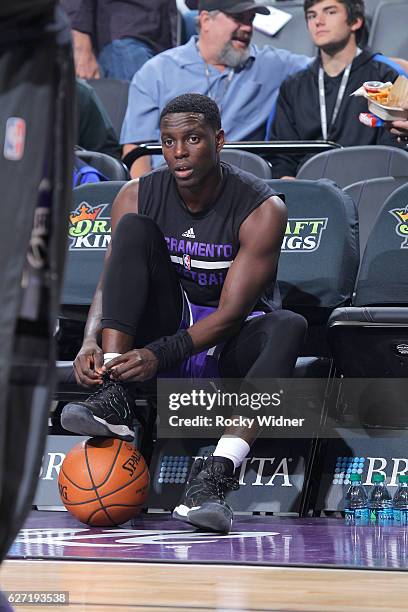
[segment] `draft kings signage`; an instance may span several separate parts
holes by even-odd
[[[388,212],[393,215],[397,221],[397,224],[395,230],[396,234],[403,239],[400,245],[400,248],[408,248],[408,204],[405,208],[401,208],[393,209]]]
[[[288,220],[282,245],[282,252],[286,253],[303,251],[306,252],[315,252],[319,247],[323,232],[327,228],[328,220],[327,216],[320,218],[290,218]]]
[[[86,250],[106,250],[111,240],[111,224],[110,211],[105,211],[109,204],[99,204],[93,207],[86,202],[81,202],[75,210],[70,213],[69,218],[69,228],[68,233],[70,241],[69,248],[70,251]]]

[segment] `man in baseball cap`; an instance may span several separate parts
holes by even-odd
[[[196,0],[194,5],[189,1],[189,5],[198,9],[198,36],[192,36],[186,44],[169,50],[157,55],[146,63],[133,77],[129,90],[128,106],[121,133],[121,142],[126,163],[131,170],[132,179],[150,170],[150,160],[147,156],[137,159],[136,147],[141,143],[160,140],[159,121],[160,113],[169,100],[185,93],[200,93],[211,98],[220,109],[227,141],[264,140],[266,122],[277,98],[279,87],[285,78],[309,65],[311,58],[293,54],[286,50],[266,46],[260,49],[251,43],[254,17],[257,13],[268,14],[266,3],[247,0]],[[152,166],[157,167],[162,161],[155,155]]]
[[[265,6],[268,2],[261,3],[248,1],[226,0],[186,0],[186,6],[191,9],[197,9],[200,11],[208,11],[219,10],[226,13],[241,13],[249,10],[253,10],[258,13],[265,14],[269,14],[269,9]]]

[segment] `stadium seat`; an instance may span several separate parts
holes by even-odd
[[[344,190],[353,200],[357,206],[359,222],[359,231],[360,257],[362,257],[367,241],[373,227],[378,214],[388,196],[401,186],[408,182],[408,177],[383,177],[376,179],[371,179],[355,183],[344,188]]]
[[[62,288],[59,327],[57,335],[59,359],[68,360],[74,358],[81,344],[83,327],[103,265],[106,249],[110,241],[111,224],[110,219],[112,202],[125,182],[121,181],[84,184],[74,189],[72,210],[69,216],[68,241],[68,251],[66,261],[64,280]]]
[[[314,375],[319,368],[323,358],[329,358],[330,354],[326,338],[326,324],[331,311],[341,305],[350,304],[359,262],[357,210],[354,203],[350,197],[329,180],[308,181],[272,180],[266,182],[277,191],[284,194],[288,208],[289,220],[280,258],[278,272],[278,281],[284,307],[300,313],[308,320],[309,328],[303,356],[315,358],[306,362],[306,371],[310,368]],[[297,365],[298,373],[304,371],[305,360],[300,360]]]
[[[311,179],[328,178],[335,182],[338,186],[343,187],[367,179],[390,176],[395,177],[408,176],[408,152],[394,147],[379,145],[375,146],[365,146],[347,147],[318,154],[306,161],[297,173],[297,179]]]
[[[73,190],[73,207],[69,216],[68,249],[61,299],[61,305],[56,334],[57,350],[57,365],[58,387],[54,397],[59,404],[51,420],[58,430],[59,417],[63,404],[73,399],[83,398],[89,395],[89,390],[78,387],[73,374],[72,363],[81,345],[86,318],[103,266],[106,250],[111,240],[111,208],[114,200],[125,181],[113,181],[81,185]],[[136,444],[140,449],[148,463],[152,453],[152,432],[155,420],[155,406],[152,407],[149,400],[141,397],[137,400],[139,421]]]
[[[236,166],[241,169],[251,173],[260,178],[265,179],[272,179],[272,168],[270,163],[254,153],[236,149],[222,149],[220,155],[222,161]]]
[[[273,36],[267,35],[254,28],[253,41],[257,46],[262,47],[267,45],[288,50],[292,52],[311,56],[315,55],[316,50],[310,38],[306,25],[304,11],[302,2],[289,0],[276,3],[275,7],[292,15],[291,20],[278,32]]]
[[[408,39],[407,34],[408,12],[408,3],[404,0],[392,2],[390,1],[379,3],[374,15],[370,32],[368,43],[371,48],[382,53],[387,56],[406,58],[408,57]]]
[[[106,78],[92,79],[86,82],[93,87],[101,101],[112,123],[117,137],[118,137],[119,139],[128,101],[128,96],[129,82],[124,80],[120,80]]]
[[[401,412],[401,400],[406,400],[406,384],[408,380],[408,278],[407,274],[408,222],[408,183],[395,191],[388,197],[379,213],[367,242],[356,284],[353,306],[334,310],[329,320],[329,340],[338,373],[347,378],[381,378],[377,381],[367,382],[360,394],[364,398],[356,409],[363,423],[373,426],[408,426],[408,413],[405,408]],[[400,382],[383,386],[384,378],[405,379],[405,386]]]
[[[124,181],[129,180],[130,176],[127,168],[121,161],[110,156],[104,153],[84,150],[80,149],[75,151],[75,153],[80,159],[98,170],[111,181]]]

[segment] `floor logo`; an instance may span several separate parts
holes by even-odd
[[[70,225],[68,232],[71,242],[69,248],[70,251],[83,250],[106,250],[111,240],[111,223],[110,216],[103,216],[103,212],[109,204],[103,204],[92,207],[86,202],[82,202],[69,216]]]
[[[37,547],[68,547],[88,549],[119,549],[124,548],[128,551],[132,546],[139,550],[141,545],[167,547],[187,545],[193,546],[224,541],[229,542],[233,540],[243,541],[248,539],[259,543],[259,538],[273,538],[281,534],[276,531],[234,531],[227,534],[208,533],[190,530],[134,529],[68,528],[24,528],[19,533],[14,543],[14,547],[22,544],[27,545],[33,544]]]
[[[408,248],[408,204],[405,209],[399,208],[388,211],[397,219],[398,223],[395,229],[398,236],[404,238],[403,242],[401,243],[400,248]]]
[[[282,246],[282,252],[296,252],[300,251],[307,252],[315,252],[319,247],[323,231],[327,228],[328,218],[293,218],[288,220]]]

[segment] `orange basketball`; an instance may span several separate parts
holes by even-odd
[[[118,526],[136,516],[140,511],[147,497],[149,485],[149,472],[143,456],[131,443],[111,438],[92,438],[75,445],[65,457],[59,473],[58,483],[61,499],[67,510],[81,522],[94,526]]]

